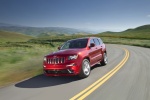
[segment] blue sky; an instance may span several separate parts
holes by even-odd
[[[65,27],[81,29],[86,29],[96,31],[121,31],[130,28],[134,28],[141,25],[150,24],[150,0],[0,0],[0,22],[5,23],[15,24],[28,26],[41,27]]]

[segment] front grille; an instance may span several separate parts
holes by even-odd
[[[61,64],[65,63],[65,57],[56,57],[54,58],[48,58],[47,61],[48,64]]]
[[[43,71],[47,74],[74,74],[74,71],[70,69],[64,69],[62,70],[45,70]]]
[[[46,70],[44,71],[48,74],[68,74],[70,73],[66,70]]]

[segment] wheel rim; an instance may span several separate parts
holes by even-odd
[[[104,55],[104,61],[106,65],[108,61],[106,53]]]
[[[88,76],[90,73],[90,66],[88,61],[84,61],[83,66],[83,71],[86,76]]]

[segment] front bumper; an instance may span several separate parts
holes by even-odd
[[[43,66],[43,70],[45,75],[48,76],[70,76],[79,74],[79,66],[75,65],[77,64],[72,63],[70,64],[66,64],[60,65],[62,64],[54,65],[50,65],[48,64]]]

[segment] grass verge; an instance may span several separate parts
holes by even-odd
[[[42,66],[43,56],[47,54],[56,50],[56,47],[52,47],[52,46],[47,44],[43,45],[44,44],[25,43],[1,43],[0,46],[0,70],[0,86],[2,86],[16,82],[29,77],[35,76],[42,73]],[[10,46],[11,45],[13,46]]]

